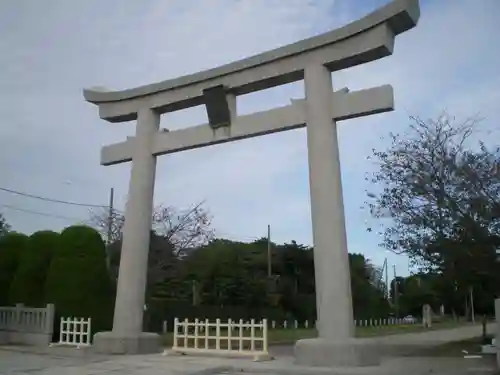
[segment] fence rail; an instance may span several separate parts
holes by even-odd
[[[43,308],[38,308],[26,307],[22,304],[18,304],[14,307],[0,307],[0,344],[12,344],[31,345],[46,346],[51,342],[53,330],[54,312],[54,304],[49,304]]]
[[[249,356],[256,360],[264,360],[271,359],[268,350],[268,331],[267,320],[263,319],[260,323],[253,320],[246,322],[242,320],[237,321],[229,320],[223,323],[219,318],[214,322],[199,320],[189,321],[187,318],[182,321],[176,318],[174,321],[174,334],[172,351],[180,353],[192,353],[222,355],[228,355]]]

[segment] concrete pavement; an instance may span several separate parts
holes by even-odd
[[[339,374],[401,375],[426,374],[432,373],[446,375],[494,374],[494,361],[474,360],[459,358],[387,358],[381,366],[358,368],[312,368],[293,365],[292,351],[274,348],[277,360],[266,362],[253,362],[247,359],[222,358],[189,356],[163,356],[159,354],[123,356],[97,356],[91,352],[79,351],[75,349],[53,348],[41,350],[36,354],[29,348],[0,347],[0,374],[5,375],[85,375],[135,374],[140,375],[182,375],[187,374],[210,375],[245,373],[249,375],[266,374],[278,375]],[[465,339],[481,335],[481,326],[469,326],[451,330],[443,330],[382,337],[386,344],[408,343],[426,345]]]

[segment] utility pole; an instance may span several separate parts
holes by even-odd
[[[107,243],[108,251],[106,251],[106,261],[108,270],[110,269],[110,265],[109,246],[112,242],[113,227],[114,211],[114,187],[110,188],[110,189],[108,218],[107,222],[108,228],[107,239]]]
[[[387,258],[385,258],[383,268],[383,272],[385,272],[385,280],[386,296],[385,296],[388,301],[389,301],[390,297],[389,296],[389,289],[388,272],[388,265]]]
[[[393,265],[394,281],[394,298],[393,296],[395,308],[396,318],[399,317],[399,313],[398,296],[399,291],[398,290],[398,283],[396,277],[396,265]]]
[[[192,305],[195,306],[197,305],[197,290],[196,285],[197,287],[196,280],[192,280]]]
[[[112,240],[112,230],[114,214],[113,215],[114,209],[114,188],[110,188],[109,205],[108,219],[108,223],[107,244],[111,244]]]
[[[268,225],[267,230],[267,253],[268,273],[268,277],[270,280],[272,276],[271,251],[271,238],[270,225]]]
[[[475,319],[474,302],[473,293],[473,289],[472,285],[469,289],[470,295],[470,300],[471,316],[471,320],[474,324],[475,323]]]

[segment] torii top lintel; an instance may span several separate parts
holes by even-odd
[[[87,101],[98,105],[100,117],[111,122],[131,121],[137,118],[137,113],[140,108],[147,107],[163,113],[204,104],[219,91],[215,87],[222,87],[227,94],[240,95],[296,81],[303,79],[305,66],[312,63],[323,64],[333,72],[378,59],[392,54],[395,36],[416,26],[420,13],[418,0],[396,0],[360,19],[338,29],[257,55],[212,69],[152,84],[119,91],[111,91],[96,88],[84,89],[84,96]]]

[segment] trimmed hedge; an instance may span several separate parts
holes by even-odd
[[[163,300],[153,299],[148,302],[148,309],[146,312],[146,325],[145,330],[153,332],[162,332],[163,321],[167,321],[167,327],[169,331],[173,331],[174,318],[193,320],[197,318],[202,320],[207,319],[214,321],[218,318],[222,320],[232,319],[235,320],[243,319],[245,321],[252,319],[259,319],[266,318],[269,320],[283,321],[287,319],[287,315],[279,308],[266,307],[258,308],[249,308],[245,306],[227,306],[197,305],[193,306],[190,302],[171,300]]]
[[[111,329],[114,296],[112,285],[106,265],[105,245],[98,232],[88,226],[72,226],[65,229],[60,236],[60,247],[55,253],[50,266],[45,286],[46,302],[54,303],[57,317],[75,317],[92,318],[92,331],[96,332]]]
[[[31,235],[28,240],[26,250],[23,254],[10,288],[10,299],[11,303],[23,303],[28,306],[35,307],[43,307],[45,302],[44,297],[44,286],[49,268],[52,256],[59,247],[60,234],[52,231],[39,231]]]
[[[23,255],[26,249],[28,241],[28,236],[14,232],[10,232],[5,235],[0,237],[0,306],[10,305],[9,296],[10,288],[20,262],[20,259]]]

